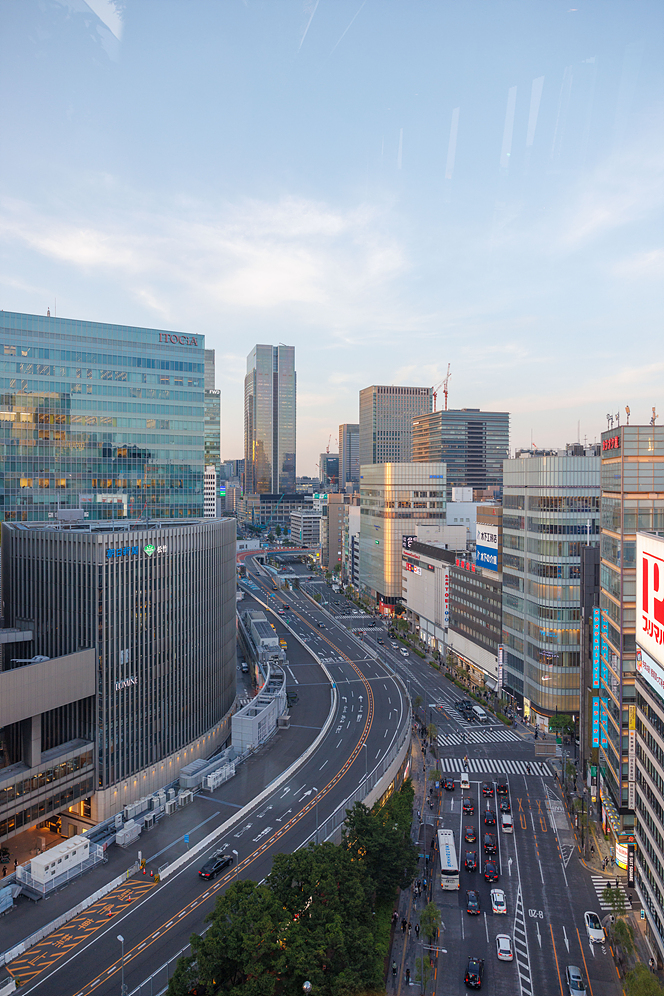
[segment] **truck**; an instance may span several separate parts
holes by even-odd
[[[282,649],[286,650],[287,648],[287,642],[285,637],[280,637],[279,640],[279,644]]]

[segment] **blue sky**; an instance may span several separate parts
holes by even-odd
[[[25,0],[0,5],[0,125],[3,137],[0,165],[0,308],[44,314],[57,301],[57,315],[204,333],[217,352],[217,386],[223,390],[223,457],[242,455],[242,390],[246,355],[256,342],[295,344],[298,373],[298,473],[316,473],[315,462],[341,421],[357,421],[357,391],[372,383],[438,385],[451,363],[450,407],[478,407],[512,412],[511,446],[557,446],[577,438],[593,441],[606,425],[606,415],[631,406],[632,422],[648,422],[653,404],[664,419],[662,329],[664,158],[664,6],[660,1],[394,2],[387,0],[204,0]]]

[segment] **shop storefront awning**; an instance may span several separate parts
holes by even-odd
[[[497,680],[485,676],[485,684],[489,689],[493,691],[497,691],[498,685]]]
[[[621,823],[619,815],[615,806],[609,794],[608,790],[602,788],[600,795],[603,811],[610,826],[614,834],[617,835],[621,833]]]

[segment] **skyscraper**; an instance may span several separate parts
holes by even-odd
[[[160,519],[203,516],[204,420],[204,337],[135,327],[0,311],[2,367],[0,374],[0,448],[4,471],[0,487],[0,517],[6,521],[36,521],[52,519],[59,510],[85,508],[88,519],[139,517],[145,513]]]
[[[391,386],[374,386],[360,390],[359,403],[359,438],[360,466],[387,463],[407,463],[411,462],[412,417],[430,412],[432,408],[433,393],[432,388]]]
[[[295,349],[291,346],[256,345],[247,357],[247,373],[245,379],[244,412],[245,475],[245,492],[251,494],[295,493],[296,487],[296,390]]]
[[[509,456],[509,412],[484,412],[477,409],[462,409],[433,412],[415,417],[412,424],[412,458],[414,462],[443,461],[447,466],[447,484],[450,491],[453,486],[465,486],[483,490],[491,486],[502,486],[503,474],[503,461]]]
[[[359,485],[359,423],[357,424],[343,424],[339,426],[339,458],[340,464],[339,489],[344,490],[346,483],[351,482]]]
[[[215,350],[205,349],[205,398],[204,402],[205,412],[204,442],[205,458],[205,466],[214,466],[218,476],[221,462],[221,392],[215,388]]]

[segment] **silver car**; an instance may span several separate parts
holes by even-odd
[[[570,996],[586,996],[587,991],[582,976],[580,969],[576,966],[572,965],[567,965],[565,972],[566,980]]]

